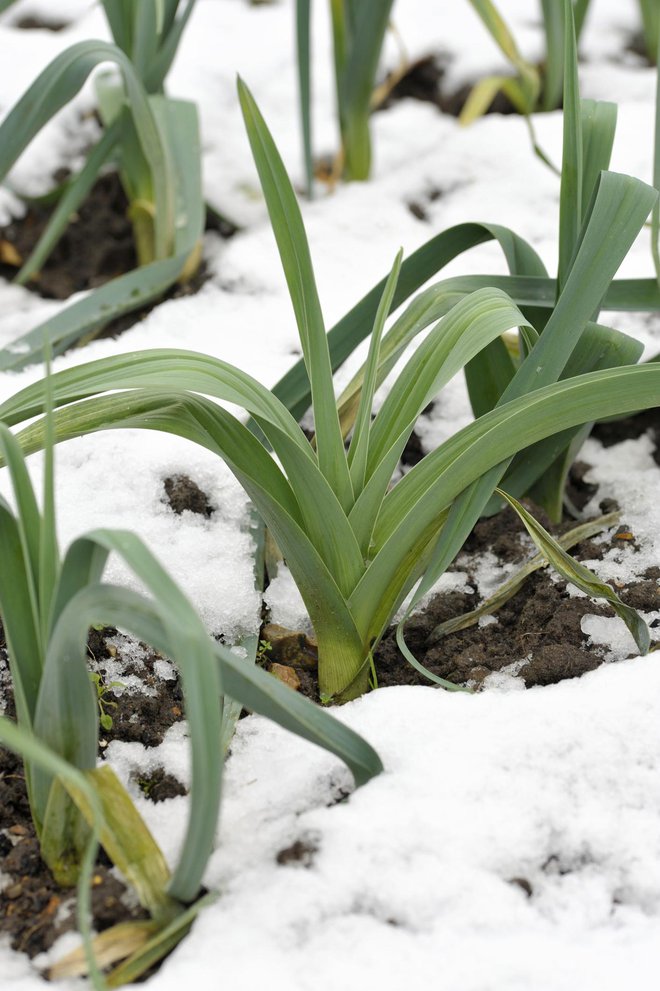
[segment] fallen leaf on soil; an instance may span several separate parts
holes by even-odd
[[[0,263],[19,268],[23,263],[22,257],[13,244],[4,239],[0,241]]]

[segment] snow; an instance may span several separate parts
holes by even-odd
[[[222,894],[147,985],[155,991],[179,990],[183,981],[206,991],[226,985],[244,991],[267,985],[274,991],[435,988],[439,991],[610,991],[655,989],[660,962],[660,723],[657,710],[660,673],[656,657],[626,659],[635,649],[622,622],[591,615],[582,628],[616,663],[557,686],[521,691],[520,659],[487,680],[487,690],[472,697],[427,688],[384,688],[336,713],[373,743],[387,772],[343,801],[351,776],[336,759],[254,716],[240,722],[228,762],[218,843],[204,882]],[[207,234],[204,250],[212,277],[199,294],[161,304],[115,342],[103,339],[56,360],[58,370],[123,350],[186,346],[230,361],[272,386],[300,354],[291,309],[235,98],[236,71],[250,84],[297,184],[303,182],[295,106],[291,2],[252,6],[241,0],[199,0],[169,82],[170,92],[199,101],[203,132],[205,193],[214,205],[246,228],[228,243]],[[558,181],[532,154],[524,121],[490,116],[466,130],[428,105],[405,101],[374,117],[375,176],[370,184],[346,186],[302,205],[326,321],[330,326],[387,271],[400,244],[408,254],[435,232],[470,219],[506,224],[531,242],[551,271],[556,266]],[[58,521],[62,546],[93,526],[123,526],[137,530],[196,603],[209,629],[230,641],[259,630],[261,602],[253,587],[247,500],[223,463],[203,449],[164,434],[124,431],[71,441],[57,449]],[[584,95],[621,103],[612,167],[650,181],[655,75],[625,48],[639,14],[634,0],[594,0],[582,44]],[[606,449],[591,439],[581,455],[593,467],[585,479],[600,486],[588,513],[605,497],[618,500],[636,547],[610,547],[593,567],[603,578],[629,583],[660,561],[659,471],[648,438]],[[447,93],[504,63],[468,3],[398,0],[394,18],[410,58],[441,58]],[[45,0],[22,0],[0,19],[0,115],[4,114],[47,60],[76,40],[107,35],[99,5],[83,0],[58,3],[63,32],[17,31],[14,20],[53,9]],[[153,806],[131,782],[132,770],[162,766],[185,782],[189,773],[184,725],[177,725],[156,750],[112,742],[107,752],[170,860],[175,860],[186,822],[185,798]],[[92,85],[88,85],[25,153],[11,179],[16,189],[38,193],[58,166],[78,163],[94,131]],[[315,142],[319,153],[336,148],[326,5],[315,6]],[[0,347],[63,307],[14,286],[0,286]],[[463,380],[455,379],[420,423],[421,442],[429,450],[471,419]],[[172,512],[164,502],[163,479],[171,474],[189,474],[206,493],[215,512],[209,519]],[[540,55],[537,5],[525,0],[502,0],[501,7],[526,57]],[[30,962],[4,945],[0,951],[2,988],[43,991],[42,960]],[[266,597],[274,620],[300,628],[306,621],[298,593],[283,566]],[[660,351],[658,315],[605,314],[603,320],[644,340],[647,358]],[[448,265],[445,275],[506,271],[497,247],[485,244]],[[509,577],[511,569],[488,556],[468,567],[483,596]],[[644,231],[622,267],[622,276],[651,276],[648,233]],[[556,112],[535,120],[539,142],[558,161],[562,119]],[[34,368],[0,378],[1,401],[42,375]],[[301,839],[312,849],[309,866],[277,863],[277,854]],[[465,560],[441,587],[467,591]],[[1,190],[0,222],[19,209],[14,195]],[[107,577],[137,587],[114,558]],[[361,360],[362,350],[337,377],[344,385]],[[399,49],[390,37],[384,63],[396,66]],[[43,463],[34,455],[29,466],[38,485]],[[414,217],[410,203],[422,205],[426,220]],[[0,492],[8,496],[7,478],[0,473]]]

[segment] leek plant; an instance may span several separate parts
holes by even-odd
[[[358,785],[381,770],[379,758],[364,740],[260,669],[249,664],[209,637],[193,607],[138,537],[126,531],[95,530],[75,540],[61,558],[55,534],[52,444],[47,440],[43,511],[38,506],[19,443],[6,426],[0,423],[0,454],[10,475],[17,509],[0,496],[0,605],[18,722],[0,716],[0,742],[22,755],[31,812],[45,862],[61,885],[79,884],[79,913],[90,969],[97,987],[104,987],[96,957],[105,966],[122,961],[108,976],[109,987],[133,980],[171,949],[187,932],[197,912],[209,901],[200,897],[201,879],[213,847],[221,796],[223,723],[237,702],[267,716],[292,731],[340,756],[350,767]],[[180,668],[189,730],[192,769],[188,826],[181,853],[172,872],[120,781],[107,763],[98,767],[99,701],[86,664],[87,629],[100,621],[122,627],[170,657]],[[98,841],[132,886],[151,918],[146,922],[122,923],[103,934],[93,947],[90,938],[88,886]],[[104,566],[111,551],[120,555],[150,593],[150,598],[103,581]],[[74,973],[80,963],[76,957],[58,972]]]
[[[198,443],[222,457],[244,487],[281,550],[305,602],[318,639],[320,692],[324,701],[349,699],[366,690],[374,648],[399,607],[418,582],[431,584],[452,556],[461,526],[475,510],[479,514],[504,475],[508,497],[516,487],[507,471],[516,455],[552,437],[563,452],[567,435],[588,421],[660,404],[660,366],[638,367],[613,359],[634,346],[623,335],[605,334],[590,322],[619,264],[655,202],[655,191],[630,178],[603,173],[569,266],[562,273],[562,293],[542,333],[520,307],[501,289],[485,286],[419,295],[396,323],[411,330],[432,326],[428,335],[406,364],[373,421],[370,414],[375,387],[395,351],[381,352],[381,338],[386,317],[403,282],[405,264],[398,254],[372,315],[369,355],[358,395],[351,395],[351,441],[347,452],[334,393],[330,353],[299,206],[276,147],[248,89],[239,80],[239,97],[292,301],[310,387],[316,434],[312,447],[290,412],[272,393],[242,371],[212,357],[181,351],[148,351],[95,361],[52,376],[56,440],[118,426],[169,431]],[[521,328],[521,344],[517,359],[496,382],[501,392],[485,392],[478,418],[430,454],[390,489],[392,475],[419,413],[453,375],[495,346],[502,353],[502,334]],[[0,419],[14,425],[38,414],[45,386],[36,382],[0,406]],[[27,452],[43,446],[45,425],[39,421],[25,428],[17,438]],[[617,601],[616,608],[632,629],[641,652],[648,648],[648,630]],[[253,417],[253,430],[217,403],[217,399],[241,406]],[[501,240],[532,264],[523,242],[500,232]],[[479,225],[468,225],[472,237]]]
[[[77,94],[94,68],[112,62],[119,75],[100,74],[96,81],[103,135],[90,152],[82,169],[59,189],[57,205],[37,245],[16,276],[19,283],[27,283],[40,269],[101,171],[111,161],[117,168],[129,202],[128,212],[132,225],[140,270],[118,278],[17,342],[14,347],[0,353],[0,368],[16,367],[41,359],[45,328],[54,354],[58,353],[111,319],[160,296],[170,285],[193,274],[199,262],[205,211],[201,186],[201,158],[198,114],[195,104],[166,97],[163,85],[196,0],[143,0],[139,3],[126,3],[122,0],[103,0],[102,5],[115,43],[93,40],[77,43],[59,54],[39,75],[0,126],[0,182],[4,178],[35,135]]]
[[[561,107],[563,91],[565,12],[563,0],[540,0],[542,22],[545,40],[545,56],[542,66],[537,66],[523,57],[511,32],[493,0],[469,0],[495,42],[516,72],[516,76],[495,76],[486,78],[475,85],[461,113],[461,121],[468,123],[485,113],[498,93],[502,92],[517,111],[527,117],[537,111],[550,111]],[[579,40],[590,0],[572,0],[576,36]]]
[[[332,24],[337,111],[341,142],[337,171],[348,180],[365,180],[369,178],[371,167],[371,146],[369,122],[378,63],[394,0],[329,0]],[[308,192],[311,196],[313,184],[313,173],[311,123],[311,69],[310,30],[311,0],[296,0],[296,31],[301,122]]]
[[[639,0],[640,11],[642,22],[642,31],[644,44],[649,60],[652,64],[657,64],[658,58],[658,42],[660,31],[660,6],[656,0]]]
[[[575,37],[569,15],[565,22],[565,104],[557,275],[553,279],[530,244],[506,227],[483,223],[462,224],[439,233],[403,262],[392,308],[398,307],[456,256],[485,241],[495,240],[502,250],[511,275],[478,275],[441,280],[423,291],[383,337],[378,376],[379,384],[414,338],[469,293],[484,287],[500,287],[515,301],[535,331],[522,333],[518,339],[496,340],[465,368],[473,411],[477,417],[490,410],[508,394],[537,333],[550,353],[556,335],[570,334],[565,322],[575,321],[574,350],[560,375],[567,377],[607,367],[635,363],[643,353],[640,344],[620,332],[596,323],[600,310],[659,310],[660,293],[656,279],[616,280],[612,279],[655,202],[653,192],[638,180],[607,171],[616,127],[616,105],[579,99]],[[531,494],[555,522],[561,518],[566,473],[588,431],[584,426],[581,431],[555,437],[516,458],[507,472],[505,486],[515,496]],[[328,333],[332,368],[338,367],[369,332],[385,285],[384,279]],[[301,360],[273,390],[298,417],[304,413],[310,402],[309,381]],[[345,434],[352,424],[364,374],[361,370],[339,398],[341,423]],[[579,279],[587,279],[595,291],[583,293]],[[491,500],[489,511],[502,504]]]

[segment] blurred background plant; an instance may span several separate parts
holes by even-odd
[[[115,63],[115,73],[101,72],[95,79],[102,133],[81,170],[53,192],[57,203],[41,238],[17,274],[16,281],[24,285],[37,274],[102,171],[111,166],[117,169],[126,194],[140,272],[120,276],[52,321],[41,325],[11,348],[0,351],[0,369],[15,368],[43,358],[44,328],[55,355],[117,316],[160,296],[175,282],[191,278],[200,263],[205,211],[201,182],[201,156],[198,113],[195,104],[165,96],[164,83],[197,0],[140,0],[140,4],[121,0],[101,0],[114,42],[82,41],[63,51],[44,69],[0,125],[0,182],[4,178],[35,135],[77,94],[92,71],[105,62]]]
[[[652,64],[657,64],[658,58],[658,41],[660,34],[660,5],[657,0],[639,0],[642,26],[642,37],[645,53]]]
[[[492,0],[469,0],[496,44],[516,72],[515,76],[493,76],[483,79],[474,86],[460,116],[462,123],[470,123],[487,111],[498,93],[503,93],[515,110],[526,116],[538,111],[550,111],[562,107],[564,60],[565,9],[563,0],[540,0],[544,45],[544,59],[538,66],[522,56],[514,37],[500,11],[500,7]],[[576,38],[579,42],[590,0],[572,0]]]
[[[333,40],[337,116],[341,141],[341,145],[333,170],[337,178],[342,176],[347,180],[366,180],[370,177],[372,158],[369,119],[372,107],[376,76],[383,44],[394,0],[329,0]],[[296,0],[296,33],[301,121],[308,195],[312,194],[314,173],[311,114],[311,76],[312,56],[310,38],[311,0]]]

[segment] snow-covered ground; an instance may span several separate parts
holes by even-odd
[[[332,804],[349,775],[336,760],[253,716],[241,722],[228,765],[221,829],[205,882],[223,894],[148,984],[159,991],[194,982],[199,991],[231,986],[238,991],[331,991],[371,986],[383,991],[436,987],[441,991],[610,991],[655,989],[660,968],[660,670],[654,655],[613,664],[553,688],[456,696],[429,688],[384,689],[337,713],[379,749],[387,772],[343,803]],[[197,295],[164,303],[116,341],[100,341],[55,361],[58,370],[118,351],[183,346],[223,357],[271,386],[296,359],[299,346],[287,294],[234,94],[237,71],[252,88],[296,182],[302,182],[296,115],[291,2],[252,6],[245,0],[199,0],[168,85],[171,92],[200,102],[206,195],[245,229],[228,243],[207,234],[206,253],[212,278]],[[386,272],[401,244],[407,254],[446,226],[470,220],[504,223],[529,240],[554,271],[557,246],[558,180],[532,153],[523,120],[490,116],[466,130],[431,106],[406,100],[373,118],[375,173],[371,183],[340,188],[303,206],[326,322],[330,326]],[[71,441],[57,449],[57,496],[62,544],[92,526],[129,526],[140,532],[197,604],[211,632],[237,637],[258,630],[261,605],[253,589],[246,500],[227,468],[209,453],[170,436],[121,431]],[[651,181],[654,73],[625,49],[640,15],[634,0],[594,0],[584,37],[583,95],[617,101],[621,107],[612,168]],[[396,0],[395,21],[409,57],[443,56],[448,90],[502,67],[502,58],[465,1]],[[639,545],[636,573],[660,562],[659,475],[646,438],[605,450],[591,440],[585,451],[600,498],[617,498]],[[11,25],[17,16],[54,12],[48,0],[23,0],[0,20],[0,115],[5,113],[41,67],[67,44],[106,33],[98,5],[82,0],[57,3],[58,17],[72,21],[63,32],[19,31]],[[41,192],[58,166],[78,162],[95,126],[78,122],[94,100],[89,86],[29,149],[11,178],[17,189]],[[315,4],[315,144],[320,153],[336,148],[326,4]],[[4,284],[0,288],[0,345],[62,307]],[[135,762],[163,762],[184,780],[187,773],[181,727],[174,728],[157,754],[133,744],[111,744],[111,757],[126,781]],[[164,505],[163,478],[180,472],[194,478],[219,510],[210,519],[174,514]],[[431,446],[471,419],[464,386],[459,378],[446,389],[423,431]],[[185,823],[185,798],[156,806],[135,797],[167,854],[174,855]],[[537,4],[528,0],[500,0],[525,55],[541,56]],[[9,988],[44,991],[37,967],[5,948],[0,951],[0,973]],[[604,320],[643,339],[649,357],[660,350],[660,319],[646,315],[606,315]],[[585,620],[585,632],[621,659],[633,651],[625,627],[596,617]],[[447,266],[446,275],[505,271],[498,249],[486,244]],[[275,619],[303,621],[290,586],[283,578],[268,591]],[[536,120],[539,141],[555,161],[560,155],[561,117],[551,113]],[[642,235],[623,265],[624,276],[652,275],[647,233]],[[314,849],[309,866],[278,865],[275,855],[301,838]],[[615,549],[593,566],[606,578],[631,579],[630,567]],[[0,377],[0,401],[41,376],[40,368]],[[19,207],[13,195],[0,190],[0,222]],[[400,55],[391,38],[384,58],[393,67]],[[411,202],[423,205],[427,221],[413,216]],[[115,563],[112,580],[131,581]],[[42,467],[37,455],[30,462],[36,480]],[[345,382],[359,355],[338,376]]]

